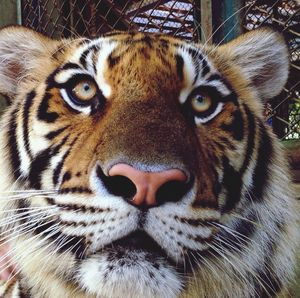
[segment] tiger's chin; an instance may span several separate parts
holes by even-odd
[[[182,279],[174,266],[169,262],[167,257],[159,246],[142,232],[136,232],[128,236],[116,241],[82,261],[77,277],[80,285],[87,292],[98,297],[178,297],[183,287],[183,283]],[[144,241],[139,241],[142,236]]]

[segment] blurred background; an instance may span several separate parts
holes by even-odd
[[[171,0],[84,0],[0,0],[0,27],[12,24],[21,24],[54,38],[83,36],[94,37],[113,30],[133,30],[145,32],[163,32],[190,41],[213,44],[221,44],[231,40],[244,32],[249,31],[264,25],[271,26],[285,35],[290,51],[290,73],[288,81],[282,93],[265,104],[265,115],[266,121],[273,129],[282,142],[287,151],[293,172],[294,185],[298,190],[298,199],[300,195],[300,0],[283,1],[251,0]],[[300,297],[300,286],[296,284],[293,288],[291,297]],[[9,99],[4,97],[0,101],[0,114],[5,108]]]

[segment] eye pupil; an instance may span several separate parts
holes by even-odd
[[[204,100],[203,96],[199,96],[201,95],[197,96],[196,100],[197,100],[198,103],[203,103],[204,101]]]
[[[84,89],[85,91],[89,91],[90,90],[90,86],[86,83],[84,85]]]

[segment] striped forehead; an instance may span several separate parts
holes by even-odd
[[[228,96],[231,92],[219,73],[207,56],[199,47],[179,41],[174,43],[170,42],[170,48],[173,50],[166,52],[171,56],[166,58],[175,57],[171,54],[175,54],[178,71],[182,73],[184,84],[179,96],[179,102],[184,103],[194,88],[200,86],[209,86],[217,89],[224,97]],[[120,40],[108,37],[103,37],[86,42],[80,46],[73,54],[69,61],[82,66],[82,68],[74,69],[70,69],[58,74],[56,80],[62,83],[72,76],[78,73],[85,73],[93,76],[99,85],[99,87],[105,97],[110,97],[112,90],[112,88],[105,79],[105,72],[109,56],[117,47],[131,40]]]

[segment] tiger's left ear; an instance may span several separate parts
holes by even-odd
[[[50,54],[57,44],[57,41],[51,39],[30,29],[20,26],[9,26],[0,30],[0,93],[12,98],[17,92],[19,84],[25,79],[34,79],[34,76],[39,76],[34,71],[34,70],[47,68],[47,63],[49,60]]]
[[[220,47],[221,53],[224,52],[229,56],[234,64],[240,66],[240,69],[245,76],[256,89],[259,93],[262,99],[269,99],[279,94],[283,88],[287,80],[289,71],[289,55],[287,46],[283,36],[279,33],[269,28],[262,28],[244,34],[232,41]]]

